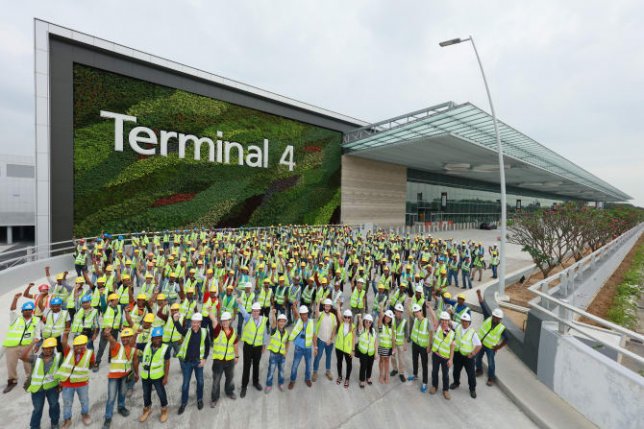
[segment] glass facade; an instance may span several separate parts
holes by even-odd
[[[501,206],[499,189],[498,185],[410,170],[408,174],[406,202],[406,224],[411,225],[417,222],[431,222],[444,221],[481,223],[486,222],[497,222],[500,217]],[[540,207],[549,207],[564,202],[565,198],[557,198],[551,195],[508,187],[506,199],[508,216],[519,210],[533,210]]]

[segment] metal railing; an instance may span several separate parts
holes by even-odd
[[[601,269],[598,264],[619,249],[633,237],[638,238],[644,228],[644,222],[626,232],[609,243],[560,272],[532,285],[527,289],[538,296],[529,302],[531,307],[547,315],[557,322],[560,334],[567,334],[569,330],[573,330],[595,342],[615,351],[619,354],[630,357],[644,368],[644,357],[637,354],[621,346],[626,338],[644,344],[644,336],[638,333],[594,315],[570,303],[565,297],[571,296],[588,276],[596,269]],[[615,345],[588,332],[588,325],[576,321],[574,317],[584,317],[598,324],[611,332],[621,336],[620,345]],[[559,281],[557,286],[551,287],[551,283]]]

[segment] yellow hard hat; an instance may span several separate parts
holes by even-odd
[[[134,333],[132,329],[130,328],[126,328],[122,330],[121,335],[122,339],[124,337],[130,337],[134,335]]]
[[[125,261],[125,265],[131,265],[132,263],[133,262],[129,259],[128,259]]]
[[[86,345],[88,341],[88,337],[84,335],[78,335],[80,336],[76,336],[73,341],[73,346],[77,346]]]
[[[154,276],[150,273],[147,273],[145,276],[146,279],[152,279],[153,277]]]
[[[58,280],[63,280],[64,278],[64,273],[59,273],[56,278]]]
[[[106,268],[106,271],[113,271],[113,267],[112,265],[108,265]]]
[[[82,276],[78,276],[80,277],[77,277],[75,282],[77,283],[75,284],[83,284],[85,280]]]
[[[195,291],[194,287],[187,287],[185,290],[186,293],[195,293]]]
[[[327,284],[328,282],[328,280],[324,277],[320,279],[320,283],[323,284]]]
[[[207,274],[212,274],[214,273],[213,268],[212,270],[211,268],[207,270],[206,273]]]
[[[450,293],[449,292],[445,292],[443,295],[444,298],[450,299],[452,297]]]
[[[458,300],[459,299],[461,299],[465,300],[466,298],[465,294],[461,293],[457,295]]]
[[[49,337],[51,338],[48,338],[43,341],[42,348],[46,348],[55,347],[57,346],[57,342],[56,338],[53,337]]]
[[[111,293],[108,297],[108,301],[114,300],[118,300],[119,298],[119,296],[115,293]]]
[[[278,281],[284,281],[287,279],[283,276],[279,276]]]
[[[444,268],[443,267],[440,271],[440,274],[447,274],[447,270]]]
[[[127,274],[123,274],[121,277],[122,280],[129,280],[131,278],[129,274],[125,273]]]
[[[196,269],[193,268],[189,270],[189,274],[194,274],[196,273]]]
[[[166,295],[162,293],[161,293],[157,295],[157,300],[166,300]]]
[[[106,278],[103,276],[102,276],[97,279],[97,283],[104,283],[106,282]]]
[[[178,310],[180,309],[180,305],[177,303],[175,303],[171,305],[170,309],[173,310]]]
[[[228,290],[233,290],[234,288],[234,286],[230,284],[225,288]]]
[[[150,313],[147,313],[143,319],[144,322],[151,323],[153,322],[155,318],[154,314]]]
[[[147,300],[147,296],[145,294],[141,293],[136,296],[136,300]]]

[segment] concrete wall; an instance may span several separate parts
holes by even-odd
[[[74,257],[70,254],[66,254],[39,260],[31,263],[27,263],[0,271],[0,295],[21,286],[26,286],[28,282],[45,276],[45,267],[50,266],[52,275],[61,272],[68,271],[72,273],[69,278],[75,279],[76,275],[74,267]]]
[[[400,226],[405,224],[405,213],[407,169],[403,166],[364,159],[343,154],[342,161],[342,186],[341,209],[342,223],[349,224],[356,224],[371,223],[381,225],[389,225]]]
[[[644,408],[641,403],[644,396],[644,378],[589,347],[571,335],[562,335],[558,332],[556,322],[544,322],[542,326],[537,376],[545,384],[600,428],[638,428],[644,421]]]

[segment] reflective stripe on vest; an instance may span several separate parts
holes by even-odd
[[[65,328],[68,312],[62,309],[59,313],[58,319],[54,323],[54,315],[53,311],[47,315],[45,324],[42,330],[42,338],[45,339],[52,337],[57,338],[61,336]]]
[[[182,337],[178,330],[176,329],[172,315],[170,315],[166,321],[164,326],[163,337],[163,343],[175,342],[180,341]],[[183,318],[181,315],[179,319],[179,324],[183,324]]]
[[[463,329],[461,325],[458,325],[456,331],[456,338],[455,351],[459,351],[462,355],[467,356],[473,351],[474,347],[473,340],[474,330],[470,327],[463,336]]]
[[[8,333],[2,345],[5,347],[12,347],[26,345],[30,345],[33,340],[33,336],[36,325],[33,316],[27,324],[22,314],[11,324],[10,324]]]
[[[48,390],[58,386],[59,382],[56,378],[55,375],[58,369],[61,357],[60,353],[54,353],[53,361],[47,374],[44,373],[44,362],[41,356],[37,358],[31,374],[30,383],[27,391],[31,393],[35,393],[41,390]]]
[[[279,330],[280,329],[276,329],[274,334],[270,338],[270,342],[268,348],[271,352],[278,354],[285,355],[286,353],[286,344],[288,340],[288,333],[285,328],[282,334]]]
[[[97,310],[95,309],[86,310],[82,308],[75,314],[71,329],[72,333],[81,333],[83,329],[90,329],[94,328],[95,324],[94,323],[97,316]]]
[[[481,341],[484,346],[490,349],[496,347],[499,343],[501,339],[502,334],[505,329],[505,327],[502,323],[498,323],[495,328],[492,328],[492,318],[488,317],[483,323],[479,330],[478,334]]]
[[[287,288],[288,287],[284,286],[282,287],[278,287],[276,291],[275,298],[277,304],[282,305],[283,305],[285,301],[285,297],[287,289]]]
[[[343,352],[348,354],[352,353],[353,349],[353,334],[354,326],[352,323],[348,333],[345,338],[344,327],[345,323],[342,323],[338,328],[337,336],[335,344],[335,348]]]
[[[132,347],[130,350],[130,354],[128,358],[124,345],[121,344],[118,352],[116,357],[111,357],[109,365],[109,373],[123,373],[128,374],[132,369],[132,361],[135,351]]]
[[[187,332],[179,351],[176,356],[180,359],[184,359],[186,355],[187,351],[188,344],[192,335],[196,333],[191,329]],[[201,337],[200,338],[200,352],[199,354],[200,360],[206,358],[205,353],[205,343],[207,335],[207,330],[204,328],[200,328]]]
[[[165,374],[165,356],[168,346],[169,345],[163,344],[153,353],[151,344],[150,343],[145,346],[142,358],[142,365],[140,373],[142,379],[149,379],[154,380],[161,379]]]
[[[122,313],[121,312],[121,307],[117,305],[116,309],[108,305],[108,306],[103,317],[102,328],[109,328],[118,330],[121,326]]]
[[[361,353],[370,356],[374,356],[375,352],[375,340],[376,338],[370,330],[365,330],[359,337],[359,343],[358,347]]]
[[[393,322],[394,329],[396,334],[395,342],[396,346],[400,346],[404,344],[405,334],[406,322],[408,321],[405,319],[401,319],[400,324],[397,319],[394,319]]]
[[[307,323],[305,335],[305,347],[311,347],[314,330],[314,325],[311,320],[308,320]],[[289,337],[289,341],[294,341],[303,329],[303,323],[301,319],[298,319]]]
[[[213,343],[213,360],[220,360],[229,361],[235,358],[234,348],[234,344],[237,337],[235,332],[231,327],[232,335],[228,338],[222,327],[219,334],[215,339]]]
[[[450,355],[451,344],[454,340],[455,334],[453,330],[450,330],[446,337],[441,327],[439,327],[435,333],[432,346],[432,352],[439,353],[437,354],[446,359],[449,359]]]
[[[378,338],[379,342],[379,345],[384,348],[392,348],[392,328],[388,327],[387,326],[383,324],[379,332]]]
[[[461,319],[463,315],[469,311],[469,307],[465,306],[464,307],[460,312],[454,312],[454,319],[455,323],[460,324]],[[456,308],[453,309],[456,310]]]
[[[356,287],[352,293],[351,297],[350,304],[352,308],[363,309],[364,307],[364,302],[365,290],[360,290]]]
[[[419,324],[419,318],[415,318],[413,323],[411,335],[410,337],[412,342],[422,347],[426,348],[429,344],[429,338],[428,319],[424,318]]]
[[[89,367],[92,354],[92,350],[86,349],[78,363],[75,365],[75,354],[72,348],[68,353],[56,374],[56,377],[61,381],[67,381],[75,383],[85,382],[89,380]]]
[[[252,346],[259,346],[263,345],[264,334],[266,327],[266,319],[264,316],[260,316],[259,328],[256,325],[255,320],[251,316],[244,326],[242,330],[242,341]]]

